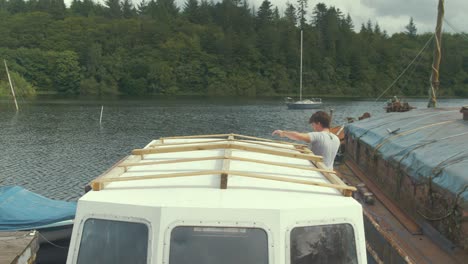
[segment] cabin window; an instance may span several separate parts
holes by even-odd
[[[171,234],[169,264],[240,264],[268,264],[268,240],[267,233],[263,230],[259,228],[243,228],[221,227],[205,227],[181,226],[173,229]]]
[[[335,224],[331,225],[327,225],[300,227],[297,227],[292,230],[290,238],[291,240],[291,264],[333,263],[336,264],[351,264],[358,263],[357,258],[355,238],[353,228],[350,224]]]
[[[148,233],[148,229],[147,225],[142,223],[118,221],[99,219],[88,219],[84,224],[81,239],[77,263],[82,264],[98,263],[101,264],[125,264],[129,263],[142,264],[147,263]]]

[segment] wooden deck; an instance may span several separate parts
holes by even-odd
[[[5,232],[1,231],[0,234],[0,264],[21,264],[25,263],[30,264],[34,263],[39,246],[38,239],[38,232]]]

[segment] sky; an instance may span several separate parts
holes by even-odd
[[[404,31],[411,17],[413,18],[419,33],[434,32],[436,23],[438,0],[308,0],[308,10],[309,18],[315,5],[320,2],[324,3],[328,6],[334,6],[340,9],[345,14],[349,13],[353,20],[356,30],[359,30],[362,23],[366,23],[370,19],[373,24],[378,23],[381,28],[391,34]],[[464,18],[468,12],[468,0],[445,0],[445,18],[454,29],[452,29],[446,22],[444,26],[444,31],[454,33],[461,31],[468,32],[468,22]],[[287,2],[296,5],[297,0],[270,0],[274,6],[278,7],[281,14],[283,13]],[[247,0],[252,5],[258,8],[263,0]],[[186,0],[175,0],[178,5],[182,7]],[[137,5],[141,0],[131,0]],[[64,0],[68,5],[71,0]],[[216,2],[221,0],[212,0]],[[104,2],[104,0],[99,1]]]
[[[370,19],[373,23],[377,22],[381,28],[391,34],[398,32],[404,31],[411,17],[413,18],[419,33],[434,32],[436,24],[438,0],[320,0],[308,0],[309,12],[309,16],[311,14],[314,6],[318,3],[324,3],[328,6],[334,6],[340,9],[345,14],[349,13],[353,20],[356,30],[359,30],[362,23],[366,23]],[[458,31],[468,32],[468,23],[466,19],[468,12],[468,0],[445,0],[445,17],[454,28]],[[278,6],[279,10],[284,10],[285,4],[288,0],[270,0],[274,5]],[[258,7],[263,0],[251,0],[254,5]],[[446,24],[443,30],[454,33],[454,31]],[[296,0],[289,0],[291,4],[296,4]]]

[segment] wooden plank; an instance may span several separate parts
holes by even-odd
[[[207,175],[212,175],[221,174],[225,171],[217,170],[206,170],[204,171],[197,171],[177,173],[163,174],[150,175],[138,176],[123,177],[111,178],[102,178],[98,180],[94,180],[92,183],[93,190],[98,191],[103,189],[102,183],[119,182],[129,181],[148,180],[157,179],[172,178]]]
[[[230,149],[225,149],[224,153],[224,157],[222,170],[225,171],[229,171],[230,167],[230,159],[232,155],[232,150]],[[228,174],[226,173],[222,173],[221,175],[220,188],[223,189],[227,189],[228,181]],[[232,135],[228,137],[229,140],[233,140],[235,138]]]
[[[297,143],[282,141],[266,139],[257,137],[241,135],[239,134],[212,134],[210,135],[200,135],[184,136],[164,137],[161,138],[162,142],[167,139],[186,139],[207,138],[214,138],[225,137],[234,136],[233,140],[234,139],[239,138],[257,140],[255,141],[260,141],[276,143],[289,145],[298,146],[305,146],[307,145]]]
[[[2,231],[0,234],[0,264],[33,263],[35,262],[36,256],[39,246],[38,231]]]
[[[222,139],[220,140],[215,140],[197,141],[187,142],[169,143],[161,143],[151,144],[149,147],[153,148],[156,147],[175,146],[178,145],[184,145],[197,144],[221,142],[225,142],[229,139]]]
[[[298,153],[298,152],[294,150],[290,151],[281,151],[272,149],[260,148],[251,146],[247,146],[233,143],[231,148],[234,149],[247,151],[265,154],[273,155],[292,158],[307,160],[317,161],[321,161],[324,159],[320,156],[317,156],[312,154],[308,154]]]
[[[272,148],[278,149],[293,150],[294,145],[288,144],[291,147],[272,145],[267,143],[278,144],[273,142],[268,142],[268,143],[252,140],[240,140],[242,139],[237,140],[232,136],[231,135],[228,139],[216,140],[197,141],[187,142],[169,143],[157,144],[153,144],[148,147],[154,148],[157,147],[175,146],[180,145],[180,146],[184,145],[201,144],[214,143],[230,141],[240,142],[259,145],[266,146]]]
[[[92,189],[93,189],[94,191],[95,187],[93,187],[94,182],[104,178],[108,178],[117,177],[125,173],[127,169],[126,167],[120,166],[120,165],[125,163],[126,162],[133,163],[138,160],[141,160],[141,156],[127,156],[119,161],[106,171],[92,181],[87,185],[85,187],[85,192],[87,192]],[[104,188],[104,183],[99,186],[100,189]]]
[[[322,172],[323,175],[332,183],[338,185],[342,185],[347,186],[336,174],[335,172]],[[317,162],[313,162],[314,165],[318,168],[324,170],[322,169],[327,169],[327,168],[323,162],[319,161]],[[352,191],[346,189],[342,189],[342,194],[347,197],[352,196]],[[313,153],[310,149],[306,148],[304,148],[305,153],[309,153],[313,154]]]
[[[236,175],[246,177],[262,179],[285,182],[294,183],[324,187],[328,187],[343,190],[356,191],[356,188],[351,186],[317,182],[311,181],[301,180],[283,177],[272,176],[268,175],[262,175],[254,173],[245,172],[237,171],[211,170],[204,171],[187,172],[179,173],[164,174],[150,175],[128,177],[108,178],[103,178],[99,180],[93,181],[92,186],[93,190],[97,191],[102,190],[102,184],[112,182],[134,181],[143,180],[148,180],[168,178],[188,177],[193,176],[201,176],[221,174],[225,174]]]
[[[166,164],[180,163],[201,161],[223,159],[227,156],[208,156],[210,157],[194,158],[181,159],[169,160],[158,161],[152,162],[130,163],[119,164],[118,167],[123,167],[128,169],[128,167],[148,166]],[[309,166],[294,165],[285,163],[272,162],[254,159],[245,158],[230,156],[229,159],[238,161],[256,163],[270,165],[275,166],[292,168],[311,171],[323,172],[332,173],[337,173],[333,170],[325,169],[320,169],[315,167]]]
[[[228,148],[231,145],[228,143],[218,143],[216,144],[203,144],[191,146],[181,146],[167,147],[163,147],[147,149],[136,149],[132,151],[132,154],[135,155],[154,154],[167,153],[181,152],[188,151],[209,150]]]
[[[235,142],[238,142],[251,144],[265,146],[276,149],[283,149],[291,151],[292,150],[297,150],[293,145],[289,145],[289,147],[284,146],[270,145],[272,144],[276,144],[272,142],[271,143],[269,142],[267,143],[258,141],[250,140],[244,140],[238,139],[240,140],[235,140]]]
[[[316,186],[333,188],[341,190],[356,191],[356,188],[352,186],[324,183],[312,181],[301,180],[282,177],[274,176],[258,175],[260,174],[251,173],[236,171],[230,171],[229,173],[233,175],[235,175],[253,178],[263,179],[277,181],[285,182],[302,184],[307,185],[311,185]]]
[[[257,137],[247,136],[238,134],[234,134],[234,137],[246,139],[250,139],[259,141],[275,143],[288,145],[299,146],[306,146],[305,144],[301,144],[292,142],[283,141],[266,139]]]
[[[182,159],[166,160],[150,162],[130,163],[123,163],[118,165],[118,167],[123,167],[127,169],[130,167],[144,166],[159,165],[165,164],[182,163],[191,162],[202,161],[213,160],[222,159],[225,157],[223,156],[207,156],[209,157],[195,158],[188,158]]]
[[[226,138],[231,135],[234,135],[232,134],[212,134],[210,135],[200,135],[182,136],[165,137],[161,137],[162,140],[171,139],[188,139],[205,138],[213,138],[226,137]]]
[[[314,167],[303,166],[297,165],[288,164],[284,163],[272,162],[254,159],[245,158],[237,157],[232,156],[230,159],[239,161],[255,163],[270,165],[275,166],[292,168],[304,170],[322,172],[335,173],[335,171],[327,169],[321,169]]]
[[[300,159],[307,160],[317,161],[321,161],[324,159],[320,156],[317,156],[312,154],[308,154],[298,153],[291,151],[283,151],[271,149],[262,148],[251,146],[247,146],[239,144],[233,143],[223,143],[219,144],[204,144],[192,146],[186,146],[166,147],[162,148],[142,149],[136,149],[132,151],[132,155],[140,155],[151,154],[168,153],[190,151],[208,150],[219,149],[227,149],[227,148],[247,151],[259,153]]]

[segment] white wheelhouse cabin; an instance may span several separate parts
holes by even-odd
[[[321,157],[315,155],[304,145],[232,134],[161,138],[151,142],[145,148],[137,150],[90,183],[92,189],[79,199],[67,263],[97,263],[212,264],[240,264],[367,263],[362,206],[350,196],[355,188],[345,184],[330,170],[324,167]]]

